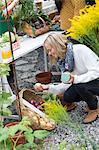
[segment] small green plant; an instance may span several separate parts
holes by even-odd
[[[5,116],[10,115],[12,114],[10,110],[6,107],[6,104],[11,104],[11,102],[10,98],[11,94],[9,93],[7,93],[3,91],[1,91],[0,94],[0,115],[4,116],[5,114]]]
[[[6,64],[0,63],[0,75],[1,79],[0,88],[0,115],[2,116],[7,115],[11,115],[11,111],[6,107],[7,104],[11,104],[11,99],[10,98],[11,94],[4,91],[3,87],[4,85],[3,86],[4,83],[2,81],[2,77],[7,76],[5,75],[9,75],[9,73],[10,69],[8,64]]]
[[[47,98],[47,101],[43,104],[42,105],[44,106],[44,110],[47,115],[54,120],[55,120],[56,123],[63,123],[68,120],[68,113],[66,111],[66,107],[65,109],[59,100],[58,100],[56,95],[51,96],[53,95],[48,95],[49,101]],[[52,98],[54,99],[51,99]]]
[[[66,141],[61,141],[58,145],[57,144],[58,150],[64,150],[66,148],[67,144],[67,142]]]
[[[27,117],[24,117],[21,122],[20,122],[17,124],[13,126],[7,127],[3,127],[3,125],[0,126],[0,148],[3,148],[3,150],[12,150],[10,149],[17,150],[26,150],[31,148],[31,150],[34,150],[37,146],[34,142],[34,138],[43,139],[47,137],[49,133],[49,132],[45,130],[40,130],[34,131],[30,128],[29,124],[30,126],[30,122]],[[20,140],[20,135],[21,137],[23,133],[24,137],[22,137],[26,139],[26,143],[24,144],[17,145],[18,140]],[[14,136],[15,136],[16,138],[14,141]],[[16,135],[17,132],[17,135],[17,136],[16,137],[15,135]]]
[[[0,77],[4,76],[9,75],[9,73],[10,69],[8,64],[6,64],[0,63]]]
[[[42,98],[46,101],[50,101],[54,100],[54,96],[55,97],[53,93],[51,93],[45,92],[44,94],[43,92]]]
[[[75,144],[71,144],[63,140],[63,141],[60,142],[57,146],[58,150],[87,150],[85,146],[86,145]]]

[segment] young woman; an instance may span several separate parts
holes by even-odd
[[[99,115],[98,108],[98,101],[96,95],[99,95],[99,58],[91,49],[86,46],[82,44],[74,44],[70,42],[66,39],[64,35],[57,33],[59,34],[50,34],[46,39],[44,43],[44,48],[48,54],[52,63],[56,63],[57,62],[62,72],[66,72],[69,71],[70,73],[70,78],[66,85],[66,83],[61,83],[58,85],[49,85],[37,84],[34,86],[35,90],[39,91],[47,89],[50,91],[52,90],[53,91],[57,89],[59,89],[59,93],[64,92],[64,101],[69,104],[75,102],[84,101],[87,103],[88,107],[88,113],[83,121],[85,123],[89,123],[95,120],[96,120]]]
[[[70,19],[71,19],[75,16],[78,16],[80,11],[80,9],[84,8],[85,4],[85,0],[55,0],[56,8],[57,6],[58,11],[60,14],[61,28],[64,30],[66,30],[70,28],[71,24]]]

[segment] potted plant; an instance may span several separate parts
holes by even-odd
[[[15,25],[17,29],[18,31],[18,29],[21,30],[21,29],[30,36],[33,37],[37,36],[38,35],[42,34],[50,30],[49,29],[50,20],[47,15],[46,15],[40,10],[41,11],[36,11],[35,7],[34,6],[34,1],[32,0],[20,0],[19,6],[15,9],[13,16],[13,20]]]
[[[4,127],[2,124],[0,127],[0,148],[3,148],[5,150],[10,150],[8,149],[17,150],[21,150],[34,149],[38,146],[34,143],[34,139],[36,138],[41,139],[43,139],[48,136],[49,132],[45,130],[41,130],[33,131],[30,127],[30,121],[26,118],[28,117],[24,117],[21,122],[18,123],[18,121],[16,124],[12,125],[11,124]]]

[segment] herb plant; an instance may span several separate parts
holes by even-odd
[[[48,100],[44,103],[41,105],[44,106],[44,110],[47,115],[54,120],[55,120],[56,123],[64,123],[68,118],[68,113],[66,112],[66,108],[64,108],[60,101],[57,99],[56,95],[53,95],[53,97],[50,93],[48,96],[49,100]],[[53,99],[51,99],[52,96]]]

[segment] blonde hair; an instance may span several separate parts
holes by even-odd
[[[44,46],[43,44],[44,48],[44,49],[48,54],[48,51],[46,47],[45,48],[45,43],[47,43],[52,46],[52,47],[56,49],[57,53],[57,56],[62,59],[64,59],[64,57],[66,53],[66,46],[67,40],[65,36],[65,35],[57,33],[53,33],[49,35],[44,42]],[[55,63],[56,61],[56,59],[54,57],[50,56],[50,61],[51,63]]]

